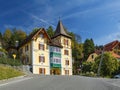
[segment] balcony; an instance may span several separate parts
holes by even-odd
[[[50,64],[51,68],[61,68],[61,64],[52,63]]]

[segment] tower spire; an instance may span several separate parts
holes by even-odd
[[[55,33],[53,37],[56,37],[60,35],[66,36],[66,37],[70,38],[72,37],[68,35],[61,21],[62,20],[59,20],[57,26]]]

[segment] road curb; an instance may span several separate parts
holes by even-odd
[[[20,76],[7,79],[0,80],[0,83],[11,80],[19,79],[22,78],[27,77],[27,75],[24,75]]]

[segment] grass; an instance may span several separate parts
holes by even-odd
[[[0,65],[0,80],[7,79],[19,76],[24,75],[22,72],[15,69],[11,67]]]

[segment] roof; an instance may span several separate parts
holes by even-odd
[[[104,51],[112,51],[116,46],[120,44],[120,42],[117,40],[114,41],[109,43],[105,45],[104,46]]]
[[[21,46],[22,46],[27,43],[33,39],[42,31],[44,31],[44,32],[47,36],[50,41],[51,41],[51,40],[44,28],[40,28],[40,29],[30,34],[20,45]]]
[[[120,55],[117,54],[113,52],[112,55],[112,56],[116,58],[120,58]]]
[[[54,38],[60,35],[67,36],[65,37],[71,38],[71,36],[67,34],[67,33],[61,21],[59,20],[57,27],[54,34],[52,38]]]
[[[62,48],[64,47],[60,44],[55,42],[48,43],[50,44],[48,45],[53,46]]]
[[[21,43],[19,47],[23,46],[24,45],[36,37],[40,32],[44,31],[44,32],[49,40],[50,42],[47,43],[51,46],[55,46],[59,47],[63,48],[62,47],[59,43],[53,42],[47,33],[44,28],[40,28],[40,29],[32,33]]]

